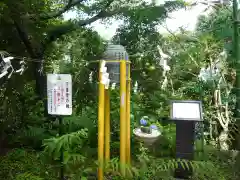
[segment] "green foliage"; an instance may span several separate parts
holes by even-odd
[[[181,160],[177,159],[162,158],[158,158],[150,156],[147,149],[140,145],[140,152],[131,167],[126,166],[127,171],[129,174],[129,179],[136,179],[140,178],[144,180],[147,179],[153,179],[154,177],[158,177],[158,179],[164,180],[168,180],[173,179],[173,172],[175,168],[179,167],[179,165],[185,169],[193,169],[195,175],[191,179],[203,180],[207,178],[213,180],[221,179],[224,180],[231,179],[235,180],[239,177],[237,171],[232,170],[235,163],[235,158],[232,158],[230,154],[216,150],[212,148],[206,148],[206,152],[204,154],[204,159],[202,158],[200,159],[198,158],[194,161]],[[114,177],[118,179],[121,179],[118,174],[119,170],[119,163],[118,159],[112,159],[107,166],[106,172],[109,173],[107,177],[112,178]],[[221,164],[219,161],[220,159],[222,162]]]
[[[215,10],[210,13],[210,15],[206,16],[202,16],[200,17],[198,22],[197,29],[198,33],[204,34],[207,35],[211,34],[212,35],[218,40],[227,42],[228,41],[232,39],[233,32],[232,25],[233,25],[232,18],[232,10],[230,6],[224,6],[222,7],[216,8]]]
[[[10,152],[4,157],[0,157],[1,161],[0,162],[1,171],[0,172],[0,179],[17,180],[15,179],[22,180],[29,179],[34,180],[38,180],[45,179],[54,180],[56,179],[53,170],[50,165],[47,164],[42,161],[41,157],[42,155],[34,151],[28,151],[20,149],[15,149]]]
[[[16,180],[30,180],[28,179],[35,180],[42,180],[44,179],[37,176],[35,176],[30,173],[24,173],[16,176]]]
[[[95,179],[98,165],[97,158],[97,118],[97,94],[98,64],[93,62],[100,59],[106,44],[98,34],[89,28],[83,28],[85,22],[82,15],[78,20],[64,22],[61,15],[47,19],[48,13],[52,14],[66,5],[67,1],[29,1],[25,0],[20,2],[6,1],[0,5],[0,11],[1,37],[1,48],[19,56],[25,56],[35,54],[40,48],[46,48],[44,52],[45,60],[44,69],[50,73],[71,73],[73,78],[73,115],[69,117],[64,117],[62,127],[56,117],[44,117],[44,103],[36,96],[33,73],[36,69],[29,63],[29,70],[22,76],[13,76],[8,83],[3,85],[0,92],[1,99],[0,138],[0,143],[24,148],[11,151],[6,156],[0,157],[0,179],[19,180],[29,179],[36,180],[44,179],[51,180],[57,179],[60,163],[61,155],[63,151],[63,163],[65,170],[65,174],[69,179],[76,180]],[[146,148],[134,139],[133,134],[131,138],[132,161],[131,166],[125,166],[129,175],[128,179],[156,179],[173,180],[173,171],[180,165],[187,169],[193,168],[194,172],[192,179],[197,180],[235,180],[239,179],[239,155],[233,158],[230,153],[220,151],[208,145],[204,147],[204,153],[200,155],[196,153],[194,160],[190,161],[175,159],[176,129],[175,124],[169,124],[169,99],[187,99],[202,100],[204,105],[204,117],[206,128],[210,121],[216,118],[216,109],[213,105],[213,84],[200,82],[197,77],[201,67],[208,65],[211,61],[216,59],[226,44],[222,39],[231,37],[231,19],[226,7],[219,8],[209,16],[200,19],[197,33],[187,33],[183,31],[179,34],[163,37],[156,29],[156,25],[167,17],[168,13],[182,6],[182,2],[168,2],[161,6],[140,2],[122,0],[113,2],[110,7],[105,8],[106,0],[89,3],[81,3],[74,7],[80,15],[86,13],[92,16],[99,12],[103,7],[107,11],[116,11],[116,17],[124,19],[124,24],[118,30],[113,42],[119,43],[126,47],[130,57],[131,65],[132,86],[137,81],[139,85],[137,93],[132,92],[131,103],[131,132],[135,127],[139,126],[138,122],[142,116],[149,116],[152,122],[156,123],[161,131],[162,136],[152,147]],[[120,174],[119,151],[119,131],[120,127],[119,118],[119,94],[118,90],[111,90],[111,162],[105,162],[105,178],[113,180],[127,179]],[[167,75],[169,82],[166,89],[162,89],[163,77],[163,70],[159,63],[160,57],[157,45],[162,47],[163,51],[171,56],[169,63],[171,70]],[[26,42],[16,32],[13,20],[21,23],[21,28],[26,29],[27,37],[31,47],[26,47]],[[223,103],[229,101],[231,113],[234,105],[234,95],[226,99],[226,94],[222,94]],[[227,73],[228,82],[232,81],[228,64],[224,69]],[[13,8],[16,4],[16,11],[14,16],[9,15]],[[93,83],[89,82],[89,75],[93,71]],[[44,153],[38,153],[43,141]],[[35,148],[38,152],[26,150],[26,147]],[[109,16],[104,13],[102,17]],[[232,135],[230,130],[229,139]],[[208,128],[203,129],[208,132]],[[217,27],[222,30],[214,29]]]
[[[207,16],[204,16],[200,17],[198,22],[197,29],[197,33],[205,35],[212,35],[215,39],[224,43],[224,46],[228,52],[231,58],[233,57],[233,48],[232,50],[233,44],[233,26],[232,11],[232,7],[230,6],[224,6],[217,8],[213,11]],[[231,60],[229,59],[231,66]]]
[[[167,124],[169,125],[162,126],[161,130],[162,134],[161,138],[153,145],[152,153],[157,157],[175,157],[176,147],[176,128],[175,124]]]
[[[83,143],[82,138],[86,138],[87,137],[87,133],[85,129],[80,130],[80,131],[67,134],[65,134],[59,137],[55,137],[48,139],[45,140],[44,144],[45,148],[45,152],[48,152],[49,155],[55,159],[59,157],[60,157],[60,153],[62,149],[64,151],[75,150],[73,149],[77,150],[80,146],[81,149]],[[70,157],[66,158],[69,159],[69,158]]]

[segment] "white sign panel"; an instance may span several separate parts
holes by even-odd
[[[72,78],[70,74],[48,74],[47,77],[47,83],[48,103],[48,113],[52,115],[71,115],[72,113]]]
[[[181,102],[182,101],[178,102],[173,102],[172,105],[172,116],[171,118],[175,120],[189,120],[200,121],[202,120],[201,103],[199,102],[183,102],[185,101]]]

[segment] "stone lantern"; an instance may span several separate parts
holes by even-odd
[[[109,74],[109,76],[111,83],[116,83],[114,84],[119,85],[120,81],[120,62],[109,62],[107,61],[123,60],[127,61],[129,60],[127,51],[126,50],[122,45],[119,45],[109,44],[106,49],[106,51],[105,51],[102,59],[105,60],[107,69],[107,71]],[[126,73],[128,78],[128,68],[129,64],[126,64],[127,68]]]

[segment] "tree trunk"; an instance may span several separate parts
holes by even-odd
[[[229,146],[227,142],[228,140],[228,130],[222,130],[219,136],[219,142],[220,148],[221,150],[225,150],[225,151],[229,150]]]
[[[42,44],[33,39],[30,40],[30,35],[26,29],[25,25],[24,27],[25,22],[23,22],[23,20],[19,18],[20,15],[18,16],[17,17],[15,13],[13,13],[12,18],[14,25],[18,33],[19,37],[24,44],[30,56],[33,60],[32,62],[33,64],[33,71],[35,82],[35,91],[37,95],[39,100],[43,100],[44,102],[44,114],[47,115],[47,110],[46,91],[46,77],[43,70],[44,54],[44,50]]]
[[[29,26],[34,23],[30,21],[30,20],[26,18],[22,18],[20,11],[21,13],[21,8],[17,6],[18,4],[11,1],[6,1],[7,5],[9,9],[9,14],[12,20],[14,26],[17,32],[20,39],[23,43],[25,46],[28,53],[32,59],[36,60],[36,62],[33,62],[33,69],[35,77],[36,83],[36,92],[39,96],[42,100],[43,99],[45,95],[44,90],[44,84],[45,78],[43,72],[43,64],[44,50],[42,44],[33,37],[29,32],[27,25],[29,25]]]

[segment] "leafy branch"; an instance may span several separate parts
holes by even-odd
[[[51,139],[46,139],[44,142],[44,147],[46,148],[43,150],[49,154],[53,154],[56,159],[60,154],[62,148],[63,151],[64,150],[68,151],[72,148],[73,144],[74,146],[79,145],[81,146],[83,139],[84,139],[88,136],[87,135],[86,129],[85,129],[80,130],[80,131],[63,135],[64,136],[49,138]]]
[[[75,6],[79,4],[85,0],[68,0],[67,6],[66,4],[62,9],[59,10],[59,11],[48,13],[41,14],[40,17],[41,20],[46,20],[59,17],[60,16],[64,13],[66,12]]]

